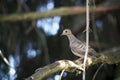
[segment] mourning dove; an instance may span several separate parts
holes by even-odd
[[[63,30],[63,31],[61,35],[66,35],[67,36],[69,41],[69,45],[73,54],[81,58],[84,58],[84,55],[86,50],[86,46],[85,42],[83,42],[76,38],[72,33],[70,29],[67,29]],[[89,46],[88,53],[88,57],[99,57],[99,56],[96,52],[95,50],[90,47]]]

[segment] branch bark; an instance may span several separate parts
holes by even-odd
[[[60,60],[46,66],[42,68],[38,68],[33,75],[32,75],[25,80],[43,80],[44,78],[49,76],[64,69],[69,72],[79,71],[80,73],[82,70],[82,62],[78,59],[74,61],[66,60]],[[89,67],[98,63],[103,63],[112,64],[116,64],[120,62],[120,47],[115,47],[117,48],[113,48],[109,50],[102,52],[103,55],[99,58],[94,58],[92,59],[90,58],[92,62],[93,63],[88,64],[87,62],[87,67]]]
[[[26,20],[25,21],[37,20],[38,19],[51,17],[58,16],[65,16],[69,15],[84,14],[86,12],[85,7],[60,7],[62,8],[58,8],[50,11],[42,12],[32,12],[20,14],[16,14],[4,15],[0,15],[0,22],[13,22]],[[116,5],[112,6],[104,7],[98,7],[95,9],[95,13],[101,13],[110,11],[118,9],[120,9],[120,6],[118,5],[114,6]],[[92,7],[91,6],[90,11],[92,11]]]
[[[80,67],[73,62],[69,60],[61,60],[57,61],[42,68],[38,68],[35,72],[36,73],[26,79],[27,80],[42,80],[46,77],[50,75],[60,71],[64,69],[67,71],[71,72],[75,71],[76,67],[77,69],[81,69],[81,67]]]

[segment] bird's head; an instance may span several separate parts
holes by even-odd
[[[63,30],[63,31],[61,35],[68,35],[72,34],[71,30],[70,29],[67,29]]]

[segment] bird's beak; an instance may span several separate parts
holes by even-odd
[[[63,36],[64,34],[63,33],[59,36]]]
[[[62,36],[63,36],[63,34],[59,35]]]

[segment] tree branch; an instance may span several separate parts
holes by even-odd
[[[62,8],[58,8],[50,11],[42,12],[32,12],[20,14],[16,14],[4,15],[0,15],[0,22],[10,22],[23,21],[23,20],[28,21],[34,20],[42,18],[45,18],[57,16],[64,16],[69,15],[84,14],[86,12],[85,7],[60,7]],[[102,7],[96,7],[95,12],[96,13],[101,13],[110,11],[118,9],[120,9],[120,6],[118,5],[114,6]],[[91,6],[90,11],[92,11],[92,7]]]
[[[26,80],[43,80],[44,78],[49,76],[64,69],[69,72],[79,71],[80,72],[83,70],[82,67],[83,66],[81,61],[78,59],[74,61],[66,60],[60,60],[46,66],[42,68],[37,69],[34,74],[27,78]],[[104,54],[99,58],[95,58],[91,59],[92,63],[88,64],[87,62],[87,67],[89,67],[98,63],[104,63],[111,64],[115,64],[120,62],[120,47],[115,47],[117,48],[113,48],[104,52],[101,52]]]
[[[60,71],[64,69],[67,71],[72,72],[74,72],[76,68],[77,69],[82,69],[82,68],[78,66],[78,65],[73,62],[69,60],[61,60],[57,61],[42,68],[38,68],[35,72],[35,74],[34,74],[25,80],[44,80],[42,79],[52,74]]]

